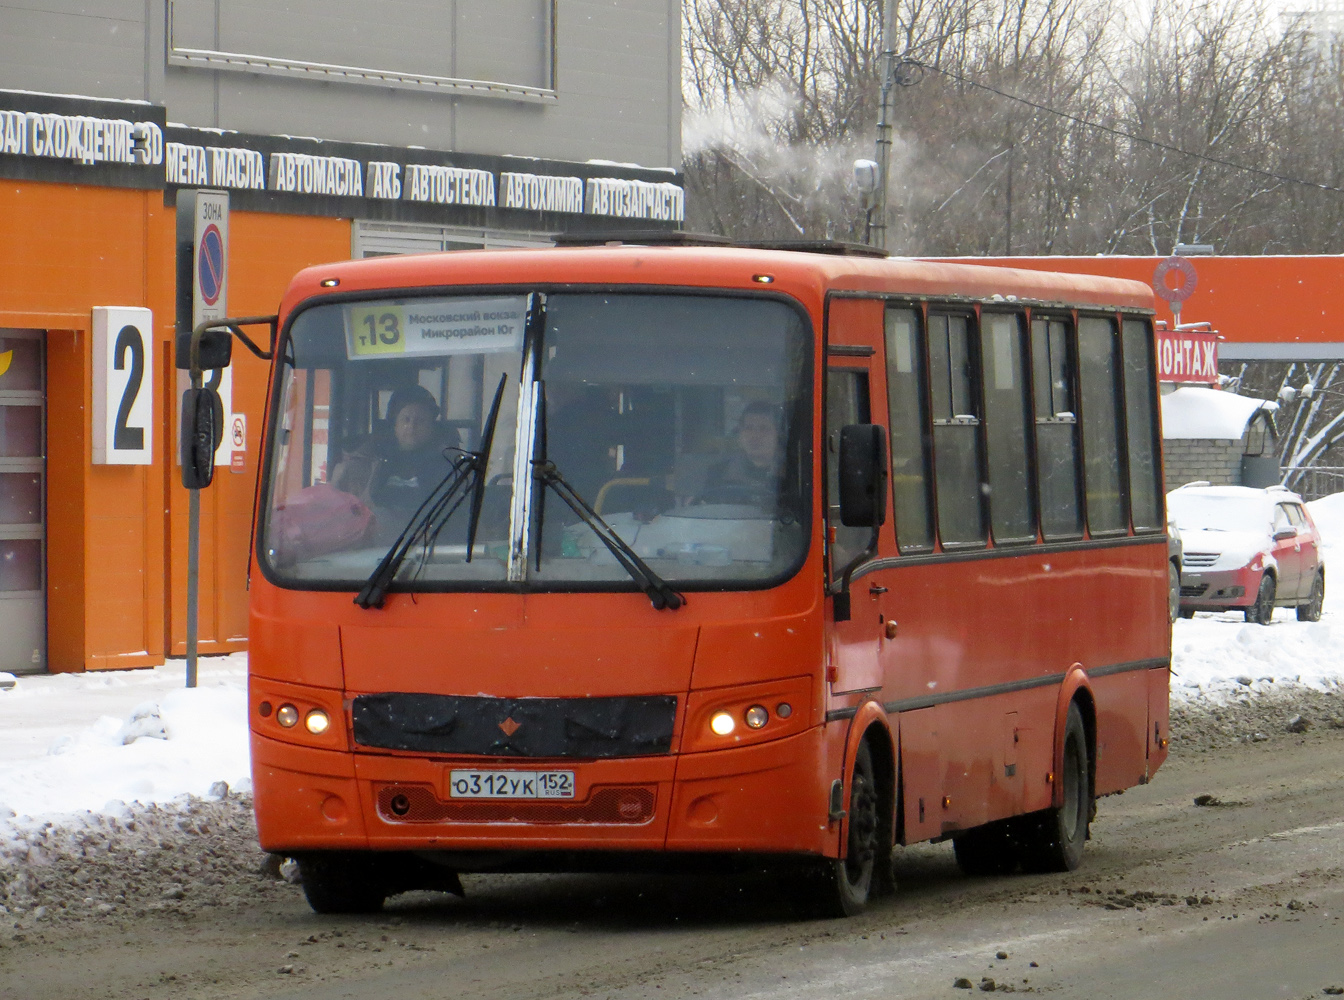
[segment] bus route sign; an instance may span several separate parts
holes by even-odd
[[[526,316],[526,297],[433,299],[404,302],[387,301],[348,306],[346,313],[347,357],[351,361],[390,356],[439,356],[461,354],[515,352],[521,350]]]

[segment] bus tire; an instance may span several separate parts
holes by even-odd
[[[954,857],[963,874],[974,877],[1004,875],[1011,874],[1017,867],[1019,860],[1019,844],[1011,821],[1000,821],[974,828],[953,838]]]
[[[1261,578],[1255,602],[1246,608],[1244,613],[1246,621],[1263,625],[1270,625],[1274,610],[1276,588],[1275,577],[1270,573],[1266,572]]]
[[[1094,803],[1087,736],[1080,709],[1076,702],[1070,704],[1065,725],[1062,769],[1059,777],[1063,789],[1062,804],[1021,819],[1022,862],[1024,869],[1034,872],[1061,872],[1076,870],[1081,863]]]
[[[876,863],[880,852],[879,833],[879,800],[870,748],[865,741],[858,747],[851,778],[847,827],[848,831],[846,857],[822,861],[817,898],[819,915],[838,918],[857,915],[865,909],[874,885]]]
[[[368,914],[380,911],[388,894],[372,858],[350,853],[328,852],[304,855],[298,858],[302,888],[307,901],[314,912],[321,914]]]

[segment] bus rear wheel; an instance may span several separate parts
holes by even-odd
[[[305,897],[313,911],[320,914],[365,914],[378,912],[382,907],[388,893],[374,860],[354,853],[329,852],[304,855],[298,858],[301,882]]]
[[[1020,819],[1023,869],[1034,872],[1059,872],[1076,870],[1081,863],[1094,803],[1088,745],[1082,714],[1075,702],[1068,709],[1064,738],[1063,767],[1058,779],[1062,782],[1063,804]]]
[[[846,857],[839,859],[827,859],[822,864],[817,903],[820,915],[831,917],[853,916],[863,911],[874,888],[877,864],[884,853],[880,844],[879,801],[870,749],[864,742],[857,752],[851,780],[848,814],[848,831]]]

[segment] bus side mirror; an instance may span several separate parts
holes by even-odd
[[[883,427],[876,424],[854,424],[841,427],[838,470],[839,476],[839,502],[841,522],[846,527],[878,527],[884,523],[886,511],[886,435]]]
[[[223,403],[215,388],[203,387],[184,391],[182,399],[182,420],[180,449],[183,486],[189,490],[197,490],[210,486],[214,470],[214,453],[223,439],[224,425]]]
[[[228,329],[214,328],[203,331],[200,337],[198,348],[198,367],[205,372],[230,366],[233,337]],[[190,346],[192,330],[177,333],[175,341],[175,367],[179,369],[190,369]]]

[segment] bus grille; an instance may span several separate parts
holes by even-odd
[[[656,802],[656,786],[614,786],[594,787],[585,801],[567,801],[524,799],[485,800],[481,799],[441,800],[432,788],[422,785],[390,785],[381,787],[377,794],[377,810],[384,821],[394,823],[440,823],[449,822],[472,823],[510,822],[566,824],[597,824],[640,825],[652,821]]]
[[[357,744],[366,747],[439,754],[592,759],[657,755],[670,753],[677,708],[676,696],[643,696],[575,698],[502,698],[411,693],[381,693],[357,696],[352,703],[353,736]]]

